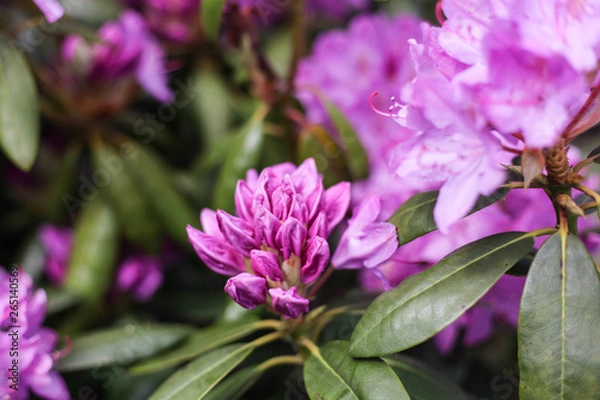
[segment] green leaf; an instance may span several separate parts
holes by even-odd
[[[326,110],[338,133],[341,141],[341,148],[345,155],[347,165],[350,171],[353,180],[359,180],[367,178],[369,174],[369,158],[356,132],[350,123],[341,111],[330,101],[323,96],[319,96],[325,106]]]
[[[233,212],[234,208],[234,194],[238,179],[245,179],[247,170],[256,167],[260,158],[263,142],[263,122],[266,114],[265,110],[262,106],[254,115],[238,135],[228,152],[222,168],[220,172],[214,194],[214,200],[213,204],[215,208],[222,209],[229,212]]]
[[[66,289],[79,294],[83,302],[95,309],[102,301],[106,291],[111,284],[116,258],[119,235],[118,219],[111,205],[99,194],[82,210],[74,230],[74,240],[65,285]]]
[[[201,12],[202,22],[206,33],[209,39],[216,41],[218,38],[221,22],[225,0],[202,0]]]
[[[390,367],[380,359],[353,359],[348,352],[349,341],[332,341],[317,351],[313,351],[304,364],[304,377],[306,389],[311,400],[321,400],[326,399],[347,400],[392,399],[397,400],[410,399],[398,377]]]
[[[75,371],[114,364],[124,366],[157,353],[176,344],[187,336],[192,329],[181,325],[157,324],[145,323],[147,324],[131,324],[121,327],[114,327],[87,333],[73,339],[73,346],[71,352],[55,366],[61,372]]]
[[[574,236],[556,233],[543,244],[532,263],[521,300],[518,331],[520,386],[520,398],[524,400],[535,399],[600,399],[600,281],[600,277],[592,259],[582,242]]]
[[[179,370],[163,383],[153,395],[148,400],[171,400],[204,399],[210,391],[238,365],[242,362],[250,355],[254,348],[252,345],[239,343],[220,348],[202,356],[185,367]]]
[[[362,357],[384,355],[402,351],[428,339],[453,322],[486,293],[501,276],[526,254],[530,251],[534,244],[534,240],[529,234],[517,232],[508,232],[487,237],[462,247],[433,266],[404,280],[398,287],[379,296],[369,307],[353,333],[350,349],[352,355]]]
[[[10,43],[8,39],[0,36],[0,147],[11,161],[21,169],[26,171],[30,169],[34,162],[39,146],[39,132],[38,95],[33,75],[26,60],[18,49]]]
[[[258,366],[252,365],[236,372],[219,383],[215,388],[211,390],[205,398],[205,400],[239,400],[258,380],[262,376],[263,372]]]
[[[64,311],[73,307],[78,304],[79,304],[80,300],[79,295],[64,289],[60,289],[53,287],[49,287],[45,289],[47,296],[47,315],[50,315]]]
[[[398,242],[400,246],[409,242],[425,234],[433,231],[437,229],[433,216],[433,212],[439,192],[437,191],[430,191],[417,194],[408,199],[387,221],[391,223],[397,227]]]
[[[113,149],[98,142],[92,146],[95,174],[101,173],[107,177],[106,191],[122,223],[125,235],[130,241],[140,246],[148,252],[156,252],[159,245],[159,227],[139,186],[124,164],[123,156]]]
[[[388,221],[397,227],[399,246],[403,245],[417,238],[437,229],[433,214],[439,191],[430,191],[414,195],[401,205]],[[506,188],[500,188],[496,192],[489,196],[480,196],[477,201],[474,207],[469,214],[471,214],[493,204],[504,197],[510,190]]]
[[[188,248],[189,244],[185,228],[187,224],[194,224],[198,219],[198,213],[194,211],[181,195],[174,189],[168,171],[162,161],[148,149],[128,141],[122,146],[127,146],[131,151],[124,151],[126,164],[126,168],[142,189],[143,197],[149,200],[156,220],[164,227],[168,234],[180,244]]]
[[[455,400],[468,400],[468,398],[456,384],[430,368],[408,357],[401,355],[396,355],[393,357],[382,358],[394,371],[399,377],[410,396],[411,400],[430,400],[434,399]]]
[[[232,323],[225,323],[206,328],[193,333],[179,346],[168,353],[159,355],[135,365],[129,371],[134,374],[144,374],[178,365],[197,357],[207,352],[242,338],[259,329],[261,325],[255,321],[244,323],[239,321]]]

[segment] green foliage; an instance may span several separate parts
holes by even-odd
[[[159,388],[148,400],[153,400],[204,399],[210,391],[213,388],[230,372],[250,355],[254,349],[251,343],[247,344],[242,344],[238,343],[222,347],[202,356],[174,374],[162,384]]]
[[[21,169],[27,171],[32,167],[39,148],[39,129],[38,96],[34,78],[26,60],[17,48],[11,44],[7,38],[0,36],[0,147],[9,159]]]
[[[73,338],[72,348],[69,354],[56,365],[57,369],[63,372],[75,371],[114,364],[124,366],[131,364],[137,360],[145,358],[174,345],[186,337],[192,331],[189,327],[178,325],[156,324],[148,323],[144,324],[130,324],[125,326],[110,328],[94,331]]]
[[[518,337],[519,346],[520,398],[526,400],[548,398],[565,399],[587,399],[600,398],[600,351],[596,335],[600,330],[600,276],[593,261],[584,245],[577,237],[559,232],[550,237],[539,250],[531,266],[522,298],[519,318]]]
[[[349,341],[333,341],[318,350],[313,350],[304,365],[304,376],[306,388],[311,400],[330,399],[351,400],[388,399],[409,400],[410,398],[396,375],[390,367],[380,359],[354,359],[348,353]]]
[[[483,296],[497,280],[533,247],[534,241],[530,234],[515,232],[509,232],[488,237],[462,247],[433,266],[404,280],[398,287],[382,294],[372,303],[354,331],[349,352],[354,356],[361,357],[379,356],[402,351],[424,341],[440,331],[454,321]]]

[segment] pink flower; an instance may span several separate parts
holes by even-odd
[[[297,167],[287,162],[264,169],[259,175],[253,170],[248,172],[246,181],[238,181],[235,197],[237,217],[222,211],[202,210],[201,219],[204,233],[188,225],[187,230],[190,241],[199,256],[209,268],[218,273],[233,276],[226,285],[226,291],[233,299],[244,307],[251,308],[270,300],[263,297],[267,290],[278,289],[292,293],[294,301],[305,296],[310,285],[314,283],[329,263],[330,253],[326,238],[345,215],[350,199],[350,184],[343,182],[325,190],[314,160],[308,159]],[[272,304],[275,310],[287,317],[297,318],[299,308]],[[270,298],[278,304],[289,304],[287,294],[280,300],[278,296]],[[308,300],[304,298],[302,308],[308,310]]]
[[[73,81],[79,81],[80,85],[93,87],[110,84],[112,90],[119,89],[123,92],[112,93],[113,96],[119,95],[126,96],[125,88],[130,81],[135,81],[157,99],[163,102],[172,101],[173,95],[167,84],[167,79],[165,63],[165,56],[161,47],[149,31],[143,18],[134,11],[125,11],[118,21],[105,23],[97,32],[102,42],[90,43],[80,36],[70,35],[65,38],[61,49],[62,63],[67,66],[69,73],[75,72],[75,76],[69,78]]]
[[[124,260],[119,266],[117,272],[116,285],[117,289],[123,292],[130,292],[137,301],[144,302],[150,299],[162,284],[163,280],[163,263],[156,256],[140,255],[134,255]]]
[[[242,306],[248,309],[253,309],[264,303],[266,299],[267,289],[265,278],[244,272],[231,277],[227,282],[225,286],[225,292],[235,301]]]
[[[34,2],[42,12],[48,21],[48,22],[53,23],[55,22],[63,16],[65,11],[61,4],[56,0],[34,0]]]
[[[309,312],[309,300],[298,295],[296,287],[293,287],[288,290],[284,290],[280,288],[273,288],[269,289],[269,294],[272,299],[272,303],[274,310],[285,316],[287,318],[298,318],[303,313]]]
[[[46,294],[42,289],[35,290],[30,276],[22,270],[12,268],[10,273],[0,268],[0,338],[0,379],[3,383],[0,387],[0,395],[5,395],[12,400],[24,400],[28,398],[30,390],[39,397],[50,400],[66,400],[70,399],[69,393],[63,380],[57,372],[52,369],[55,361],[52,354],[58,342],[58,334],[52,330],[42,326],[46,311]],[[10,369],[15,359],[19,360],[18,379],[18,391],[11,388],[9,384],[16,382],[9,380],[13,376]],[[10,355],[14,339],[11,335],[14,326],[18,326],[18,342],[19,354],[17,358]],[[14,300],[18,301],[18,316],[12,312],[11,305],[17,304]]]
[[[59,287],[62,284],[66,276],[73,240],[73,234],[70,228],[61,228],[46,224],[38,230],[38,235],[40,242],[46,253],[46,261],[44,265],[44,270],[51,283]]]
[[[337,269],[375,268],[392,256],[398,247],[396,228],[392,224],[385,222],[376,222],[380,214],[381,208],[380,199],[375,195],[371,195],[354,208],[352,217],[348,223],[348,227],[344,232],[331,262]]]

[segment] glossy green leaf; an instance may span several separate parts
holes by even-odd
[[[129,371],[134,374],[144,374],[178,365],[195,358],[207,352],[242,338],[259,329],[261,325],[255,321],[244,323],[240,321],[238,322],[220,324],[200,330],[191,334],[181,345],[169,352],[152,358],[135,365]]]
[[[345,155],[346,162],[351,174],[353,180],[359,180],[367,178],[369,174],[369,158],[355,130],[345,116],[331,101],[321,96],[321,100],[325,106],[329,116],[335,127],[340,137],[342,149]]]
[[[112,281],[118,247],[119,233],[118,219],[112,207],[101,194],[97,194],[83,209],[78,219],[74,232],[74,240],[65,285],[66,289],[79,294],[84,303],[93,308],[99,305]]]
[[[263,123],[265,115],[264,109],[260,108],[254,115],[244,128],[239,132],[238,136],[230,148],[220,172],[214,194],[214,207],[220,209],[230,212],[234,211],[234,194],[238,179],[245,179],[247,170],[256,167],[260,158],[263,145]]]
[[[213,389],[209,392],[205,398],[207,400],[239,400],[258,380],[262,376],[263,372],[258,366],[254,365],[242,369],[236,372],[222,381]]]
[[[429,191],[420,193],[413,196],[401,205],[388,221],[397,227],[398,240],[400,246],[437,229],[433,214],[439,191]],[[496,192],[489,196],[480,196],[477,201],[470,214],[480,210],[496,202],[506,196],[509,191],[507,188],[500,188]]]
[[[519,394],[522,400],[545,399],[600,399],[600,276],[592,259],[582,242],[574,236],[556,233],[543,244],[532,263],[521,300],[518,331],[520,388]]]
[[[203,0],[201,8],[201,17],[204,29],[209,39],[217,41],[221,23],[222,17],[225,0]]]
[[[187,224],[197,224],[198,215],[178,192],[173,187],[168,171],[162,161],[153,153],[146,148],[130,142],[122,146],[129,146],[130,150],[124,158],[128,170],[140,186],[143,193],[143,197],[149,200],[155,219],[164,227],[168,234],[180,244],[187,247],[189,243],[185,228]]]
[[[354,359],[348,354],[349,341],[334,341],[328,343],[317,352],[313,352],[306,361],[304,367],[304,377],[306,389],[311,400],[321,400],[325,399],[348,400],[391,399],[397,400],[410,399],[398,377],[390,367],[380,359]]]
[[[171,400],[204,399],[213,388],[238,365],[242,362],[250,355],[254,348],[249,344],[233,344],[213,351],[200,357],[185,367],[179,370],[163,383],[153,395],[148,400]]]
[[[39,147],[39,131],[38,96],[34,78],[27,62],[19,50],[4,37],[0,37],[0,147],[9,159],[22,170],[28,171],[33,164]]]
[[[93,147],[94,174],[105,176],[107,181],[105,188],[122,224],[125,235],[130,241],[140,246],[148,252],[155,252],[159,245],[159,227],[147,201],[134,178],[125,167],[123,156],[112,148],[96,142]]]
[[[408,357],[401,355],[396,355],[393,357],[382,358],[394,371],[399,377],[410,396],[411,400],[430,400],[434,399],[455,400],[468,400],[468,398],[456,384],[430,368]]]
[[[398,287],[379,296],[369,307],[353,333],[350,350],[352,355],[362,357],[385,355],[405,350],[428,339],[443,329],[459,317],[490,289],[490,288],[502,275],[531,250],[534,244],[533,238],[526,233],[508,232],[487,237],[462,247],[433,266],[404,280]]]
[[[75,371],[114,364],[125,366],[144,358],[148,357],[174,345],[183,339],[191,332],[191,328],[180,325],[158,324],[145,323],[147,324],[131,324],[121,327],[116,327],[90,332],[73,339],[73,346],[71,352],[55,366],[61,372]]]

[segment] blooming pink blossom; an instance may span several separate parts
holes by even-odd
[[[10,273],[0,267],[0,346],[0,379],[2,383],[0,387],[0,395],[6,395],[8,399],[21,400],[29,399],[29,390],[44,399],[53,400],[65,400],[70,399],[69,393],[63,379],[56,371],[52,369],[55,361],[52,354],[58,342],[58,334],[51,329],[42,326],[46,311],[46,294],[42,289],[35,290],[30,276],[24,271],[13,268]],[[18,391],[9,385],[14,382],[9,380],[12,376],[10,369],[14,359],[18,359]],[[18,358],[10,354],[15,339],[11,336],[14,326],[18,326]],[[18,316],[13,311],[10,306],[18,303]],[[10,297],[16,294],[16,298]]]
[[[326,238],[345,215],[350,199],[350,185],[345,181],[325,190],[313,159],[308,159],[297,167],[287,162],[264,169],[259,175],[253,170],[248,172],[247,179],[238,181],[235,195],[236,217],[220,209],[216,212],[204,209],[201,213],[201,221],[204,232],[188,226],[187,230],[190,242],[204,263],[215,272],[233,277],[227,282],[226,291],[235,301],[247,308],[253,308],[266,301],[278,312],[287,317],[296,318],[308,309],[307,290],[318,278],[329,263],[330,253]]]
[[[84,87],[96,88],[110,84],[111,90],[120,89],[135,81],[157,99],[163,102],[172,101],[173,95],[167,84],[164,54],[159,44],[149,31],[145,21],[140,15],[132,11],[125,11],[118,21],[105,23],[97,32],[103,42],[91,43],[80,36],[70,35],[65,38],[61,49],[62,63],[68,66],[69,74],[76,74],[69,78],[74,81],[70,86],[79,84]],[[118,95],[126,95],[119,92]]]

